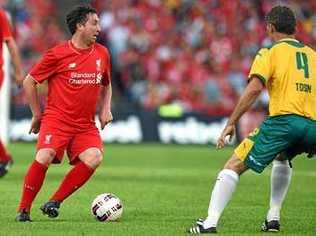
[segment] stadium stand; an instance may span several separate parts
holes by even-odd
[[[235,101],[245,85],[247,75],[251,60],[261,46],[270,44],[270,40],[264,36],[265,29],[263,16],[270,7],[281,1],[267,0],[242,0],[235,1],[213,0],[202,0],[198,1],[190,0],[139,1],[135,0],[96,0],[91,2],[99,10],[102,30],[99,41],[110,48],[113,63],[114,105],[125,103],[130,107],[138,107],[153,110],[162,105],[176,103],[186,111],[203,113],[211,115],[225,115],[232,111]],[[44,1],[24,0],[9,4],[8,8],[16,25],[16,32],[24,61],[26,72],[43,51],[65,38],[65,33],[57,25],[56,12],[57,6],[54,1]],[[316,1],[289,0],[281,2],[291,5],[295,9],[299,21],[297,37],[312,46],[316,46]],[[13,92],[13,117],[27,107],[23,92]]]

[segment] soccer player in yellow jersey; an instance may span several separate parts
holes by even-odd
[[[292,10],[285,6],[277,6],[272,8],[266,17],[268,35],[275,42],[271,47],[261,49],[256,55],[249,74],[249,82],[237,105],[231,115],[217,143],[217,148],[223,148],[225,144],[225,138],[234,135],[236,125],[239,119],[252,105],[262,90],[266,87],[270,96],[269,111],[269,116],[265,121],[237,146],[232,156],[226,163],[223,170],[219,173],[211,195],[207,219],[196,221],[196,226],[189,229],[189,233],[197,234],[204,233],[216,233],[219,219],[230,199],[239,180],[239,176],[247,170],[251,169],[260,174],[280,153],[289,160],[302,151],[310,152],[316,145],[316,111],[315,107],[316,101],[316,56],[315,52],[295,39],[296,19]]]

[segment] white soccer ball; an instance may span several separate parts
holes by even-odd
[[[114,221],[118,219],[122,216],[123,210],[123,206],[120,199],[118,197],[111,193],[105,193],[98,195],[93,201],[91,207],[91,211],[94,217],[101,222]]]

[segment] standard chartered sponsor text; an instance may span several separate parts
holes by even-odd
[[[95,74],[97,73],[82,73],[72,72],[70,76],[69,83],[72,84],[99,84],[101,79],[96,79],[96,77],[99,77]]]
[[[71,78],[94,78],[96,77],[96,73],[82,73],[72,72],[71,74]]]
[[[96,82],[96,79],[69,79],[69,83],[72,84],[96,84],[97,80]]]

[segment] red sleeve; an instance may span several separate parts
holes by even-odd
[[[0,28],[2,32],[3,38],[5,41],[8,38],[12,37],[12,33],[11,31],[10,24],[6,15],[5,11],[1,10],[0,11]]]
[[[102,85],[104,86],[108,86],[110,84],[111,78],[111,65],[109,52],[106,49],[105,54],[106,54],[105,59],[105,70],[103,76]]]
[[[54,53],[52,49],[49,49],[44,55],[40,62],[35,65],[31,70],[29,74],[38,82],[41,83],[49,78],[54,75],[57,69],[57,58]]]

